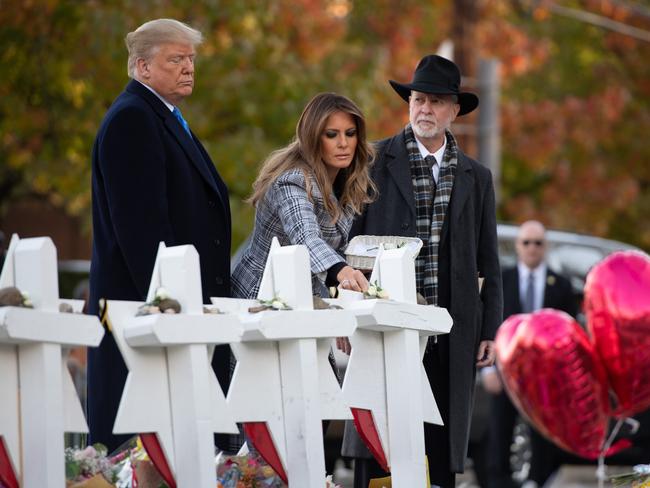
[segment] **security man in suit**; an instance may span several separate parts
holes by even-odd
[[[92,153],[92,175],[93,247],[90,277],[89,312],[100,313],[100,299],[143,301],[146,297],[159,242],[164,241],[167,246],[193,244],[199,253],[204,304],[213,296],[230,296],[230,257],[231,223],[227,189],[208,154],[181,114],[178,105],[193,92],[195,47],[202,42],[202,33],[176,20],[159,19],[145,23],[125,38],[128,51],[128,74],[131,80],[109,109],[98,131]],[[88,414],[91,442],[103,442],[111,452],[126,436],[113,436],[112,430],[127,371],[111,333],[107,333],[98,348],[88,350]],[[222,385],[227,381],[229,369],[228,348],[214,353],[213,366]]]
[[[575,317],[577,309],[570,281],[549,269],[545,261],[547,246],[544,226],[540,222],[531,220],[523,223],[519,229],[515,244],[518,262],[516,267],[504,270],[502,277],[504,300],[504,318],[521,313],[530,313],[542,308],[551,308],[564,311]],[[491,395],[491,409],[487,460],[488,466],[488,487],[503,488],[515,486],[510,466],[510,449],[517,412],[504,390],[496,369],[492,368],[481,371],[483,385]],[[558,449],[531,428],[531,443],[532,455],[529,479],[541,486],[556,467],[553,459]]]

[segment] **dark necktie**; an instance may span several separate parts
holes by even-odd
[[[523,308],[523,313],[530,313],[534,311],[535,307],[535,286],[534,277],[533,273],[529,273],[528,278],[525,294]]]
[[[191,138],[191,133],[187,122],[183,117],[180,110],[176,107],[175,106],[172,112],[174,116],[179,122],[184,129],[188,134]]]
[[[436,158],[432,155],[430,154],[424,158],[425,163],[426,163],[429,168],[429,174],[431,178],[431,183],[433,192],[435,195],[436,187],[436,181],[434,177],[433,170],[434,166],[438,163],[437,162]]]
[[[437,162],[436,157],[430,154],[424,158],[425,161],[428,165],[430,169],[434,169],[433,168]]]

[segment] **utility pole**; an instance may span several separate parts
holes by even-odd
[[[499,107],[500,98],[499,61],[495,59],[481,59],[479,64],[478,83],[480,102],[478,117],[477,141],[478,145],[478,160],[492,171],[497,206],[500,200],[501,156],[501,131]]]
[[[475,91],[479,87],[476,78],[476,61],[477,57],[476,26],[480,2],[476,0],[453,0],[453,17],[452,37],[454,48],[454,61],[459,67],[463,76],[462,85]],[[478,148],[476,138],[476,114],[472,113],[462,118],[462,123],[455,124],[455,131],[460,147],[471,156],[476,156]]]

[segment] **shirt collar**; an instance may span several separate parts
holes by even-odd
[[[440,165],[447,145],[447,140],[445,135],[444,141],[441,147],[434,153],[430,153],[426,147],[422,144],[416,136],[415,138],[418,148],[423,159],[424,159],[429,155],[433,155],[435,158],[437,163]]]
[[[536,278],[546,275],[546,267],[547,267],[545,262],[540,263],[537,267],[531,270],[526,265],[519,261],[517,264],[520,278],[527,278],[531,274]]]
[[[152,88],[148,85],[136,79],[136,81],[137,81],[145,87],[160,99],[170,111],[172,113],[174,109],[174,105],[173,105],[168,102]]]

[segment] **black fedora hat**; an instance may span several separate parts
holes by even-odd
[[[403,84],[389,79],[390,84],[394,89],[407,103],[412,90],[424,93],[433,94],[452,94],[457,96],[460,107],[458,115],[464,115],[471,112],[478,106],[479,102],[478,96],[470,92],[461,92],[459,88],[461,76],[460,71],[457,65],[451,61],[443,57],[436,55],[427,55],[420,61],[415,70],[412,82],[408,84]]]

